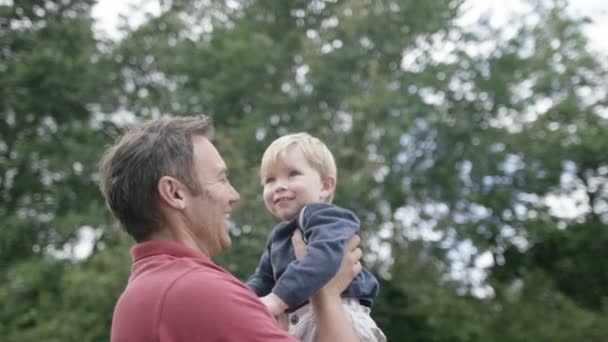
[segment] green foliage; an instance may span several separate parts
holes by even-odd
[[[0,32],[1,49],[0,108],[2,119],[0,123],[0,217],[4,225],[0,233],[0,294],[3,304],[0,313],[0,335],[7,341],[26,341],[107,340],[112,303],[123,284],[114,265],[110,269],[92,268],[96,252],[83,264],[76,264],[59,256],[64,247],[78,240],[79,227],[100,227],[110,222],[98,193],[95,177],[96,164],[105,140],[94,108],[103,100],[103,93],[111,82],[105,75],[111,66],[104,61],[91,31],[92,19],[89,12],[93,1],[14,1],[0,5],[0,18],[3,28]],[[80,285],[88,287],[99,296],[80,295],[81,300],[64,306],[63,301],[82,292],[69,278],[82,277]],[[103,288],[108,283],[100,280],[104,275],[119,286]],[[123,265],[128,262],[121,257],[116,264]]]
[[[243,280],[252,272],[275,220],[264,210],[258,174],[259,159],[266,145],[286,132],[307,131],[323,139],[335,153],[339,168],[336,202],[354,210],[361,219],[367,265],[380,277],[382,288],[372,314],[391,340],[444,341],[600,341],[607,333],[606,227],[608,220],[608,120],[606,116],[607,66],[591,51],[582,32],[585,21],[567,16],[563,2],[532,1],[531,12],[498,29],[483,21],[467,28],[456,24],[464,8],[461,0],[421,1],[172,1],[161,2],[163,10],[116,42],[96,40],[91,31],[90,0],[54,1],[15,1],[0,5],[0,52],[0,213],[4,228],[0,232],[0,336],[9,341],[107,341],[113,306],[128,277],[130,239],[113,225],[96,187],[96,164],[103,147],[131,112],[136,120],[163,115],[211,114],[217,130],[215,142],[230,168],[231,178],[243,198],[234,213],[233,248],[216,260]],[[83,259],[65,256],[87,230],[95,232],[91,254]]]

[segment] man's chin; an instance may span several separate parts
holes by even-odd
[[[231,244],[231,239],[228,235],[222,242],[222,246],[221,244],[222,251],[221,249],[220,253],[228,251],[230,249],[232,242]]]

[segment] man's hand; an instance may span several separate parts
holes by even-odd
[[[300,230],[296,229],[291,239],[295,254],[297,259],[299,260],[303,258],[306,254],[306,244],[303,240],[302,234]]]
[[[360,239],[358,235],[354,235],[347,243],[345,247],[345,254],[338,272],[323,288],[320,292],[325,292],[329,291],[328,295],[333,295],[337,294],[338,296],[342,293],[361,270],[362,268],[360,261],[362,254],[361,249],[357,247],[360,242]],[[291,240],[297,260],[303,258],[306,254],[306,245],[302,238],[302,234],[299,230],[295,230]]]
[[[311,299],[312,304],[316,314],[318,323],[317,337],[317,341],[321,342],[330,341],[361,341],[354,329],[352,323],[344,311],[340,295],[348,286],[357,274],[361,271],[362,267],[359,261],[362,255],[361,249],[357,248],[360,241],[359,237],[356,235],[347,242],[343,259],[338,273],[320,290]]]
[[[347,243],[345,249],[345,254],[338,272],[318,293],[322,295],[327,294],[327,295],[338,296],[349,286],[351,282],[361,270],[362,266],[360,262],[362,255],[361,249],[357,247],[360,242],[360,239],[358,235],[354,235]]]

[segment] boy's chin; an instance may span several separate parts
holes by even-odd
[[[279,213],[275,216],[278,218],[282,221],[289,221],[295,217],[297,213],[285,212],[283,213]]]

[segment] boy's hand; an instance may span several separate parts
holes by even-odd
[[[260,299],[271,313],[273,316],[277,316],[283,313],[287,308],[288,310],[288,305],[279,297],[273,293],[272,293],[260,298]]]

